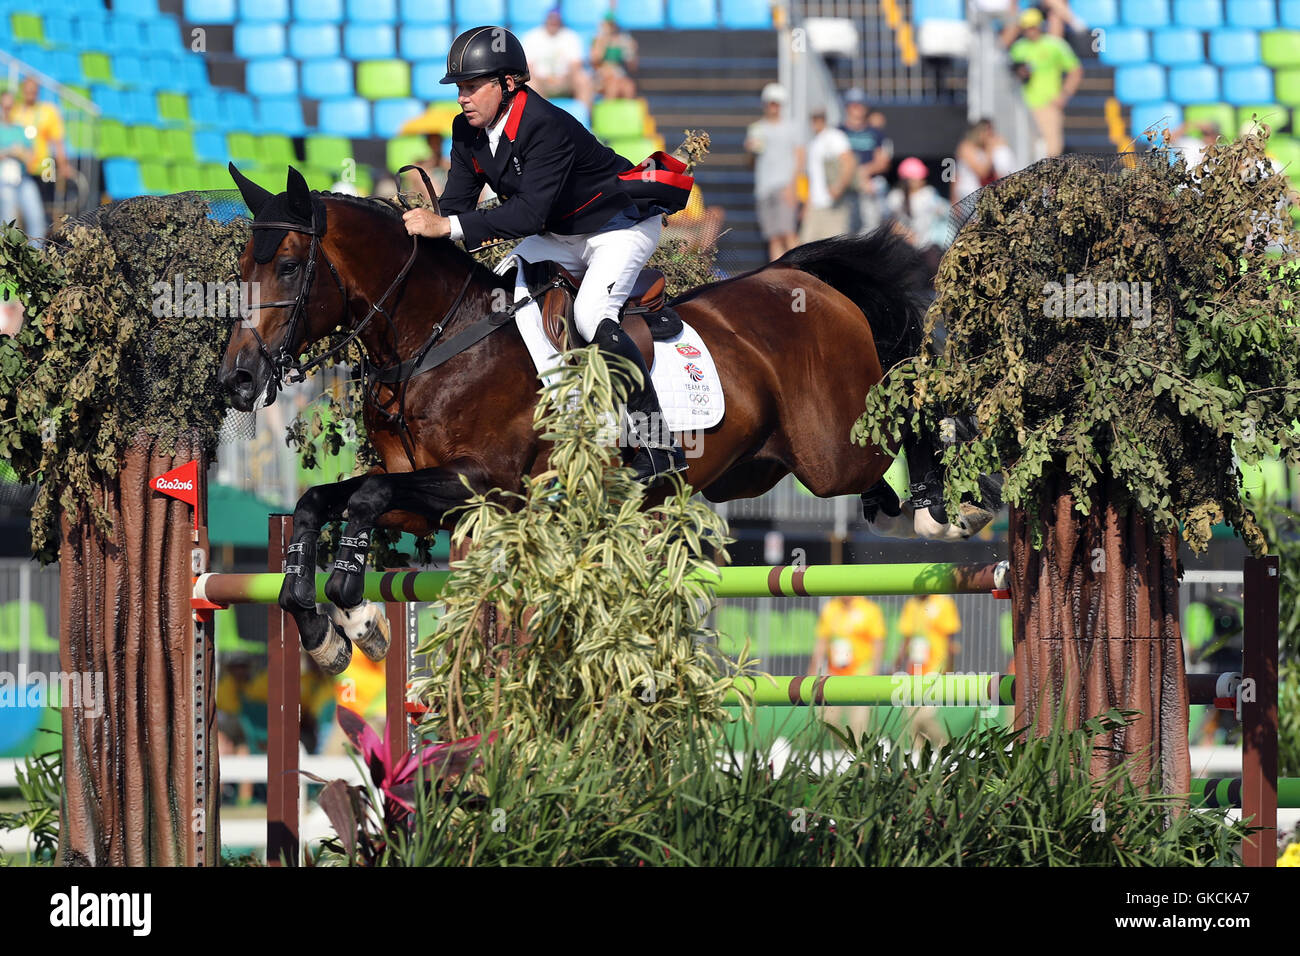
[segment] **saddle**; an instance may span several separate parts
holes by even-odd
[[[637,347],[648,369],[653,369],[654,357],[653,341],[675,338],[683,329],[682,320],[666,301],[664,276],[659,270],[647,268],[641,271],[618,317],[623,328]],[[590,344],[578,333],[573,320],[573,303],[580,284],[566,269],[551,261],[524,264],[524,277],[530,293],[536,295],[542,314],[544,335],[558,351]],[[557,285],[552,282],[557,278],[562,281]]]

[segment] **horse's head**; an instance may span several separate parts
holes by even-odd
[[[248,298],[254,309],[233,331],[218,377],[236,409],[250,411],[265,392],[269,405],[287,374],[297,372],[297,359],[309,344],[325,336],[343,319],[348,306],[341,279],[321,246],[326,230],[326,201],[311,192],[302,174],[290,166],[285,192],[275,195],[243,176],[231,163],[230,172],[253,216],[253,234],[240,258],[241,280],[257,292]]]

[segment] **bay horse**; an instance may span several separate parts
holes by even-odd
[[[791,472],[816,496],[866,493],[881,482],[893,456],[882,448],[859,446],[848,439],[867,394],[891,364],[917,353],[921,339],[920,262],[905,241],[885,229],[864,237],[844,237],[802,245],[761,269],[694,289],[671,304],[704,340],[712,353],[726,400],[723,420],[705,432],[684,478],[712,502],[758,496]],[[362,415],[383,469],[307,491],[298,502],[280,606],[295,617],[303,644],[329,673],[345,669],[352,653],[345,633],[373,657],[387,649],[359,639],[346,614],[361,605],[367,551],[376,525],[423,535],[451,525],[447,513],[467,500],[462,475],[476,492],[521,490],[523,477],[546,471],[550,447],[532,427],[540,377],[512,319],[434,369],[400,381],[372,381]],[[290,168],[285,192],[273,195],[230,166],[253,217],[253,234],[239,261],[243,281],[259,283],[260,310],[233,330],[219,374],[235,408],[250,411],[264,394],[271,403],[285,374],[303,373],[297,357],[340,326],[360,339],[368,365],[381,370],[411,358],[444,330],[449,338],[513,301],[514,276],[498,276],[448,240],[413,239],[405,232],[399,208],[384,201],[310,191],[300,173]],[[316,544],[322,526],[346,513],[347,521],[325,593],[344,616],[321,616],[315,607]],[[934,467],[933,444],[919,440],[905,442],[912,467]],[[968,537],[982,522],[968,513],[930,536]],[[918,530],[929,510],[916,508]]]

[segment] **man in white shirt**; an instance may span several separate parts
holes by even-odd
[[[813,135],[807,147],[799,150],[798,165],[805,168],[808,180],[808,199],[800,232],[800,241],[804,243],[845,234],[849,231],[851,210],[847,197],[856,173],[857,161],[847,136],[842,130],[828,126],[824,110],[818,109],[810,115]]]
[[[532,86],[545,97],[570,97],[578,99],[590,107],[594,99],[592,78],[583,65],[584,52],[581,40],[576,32],[564,26],[558,6],[549,11],[544,24],[525,33],[521,38],[527,57]]]
[[[782,114],[789,95],[779,84],[769,83],[762,90],[763,118],[749,125],[743,148],[750,154],[754,172],[754,190],[757,219],[761,234],[768,244],[769,259],[776,260],[796,244],[797,203],[795,182],[797,173],[796,156],[797,130]]]

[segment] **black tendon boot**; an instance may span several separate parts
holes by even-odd
[[[667,474],[686,470],[687,466],[684,452],[674,436],[667,431],[660,404],[647,368],[638,348],[617,322],[605,318],[598,326],[592,341],[605,351],[627,358],[637,367],[643,378],[644,385],[640,387],[633,386],[627,400],[627,410],[637,451],[631,463],[636,480],[648,484]]]

